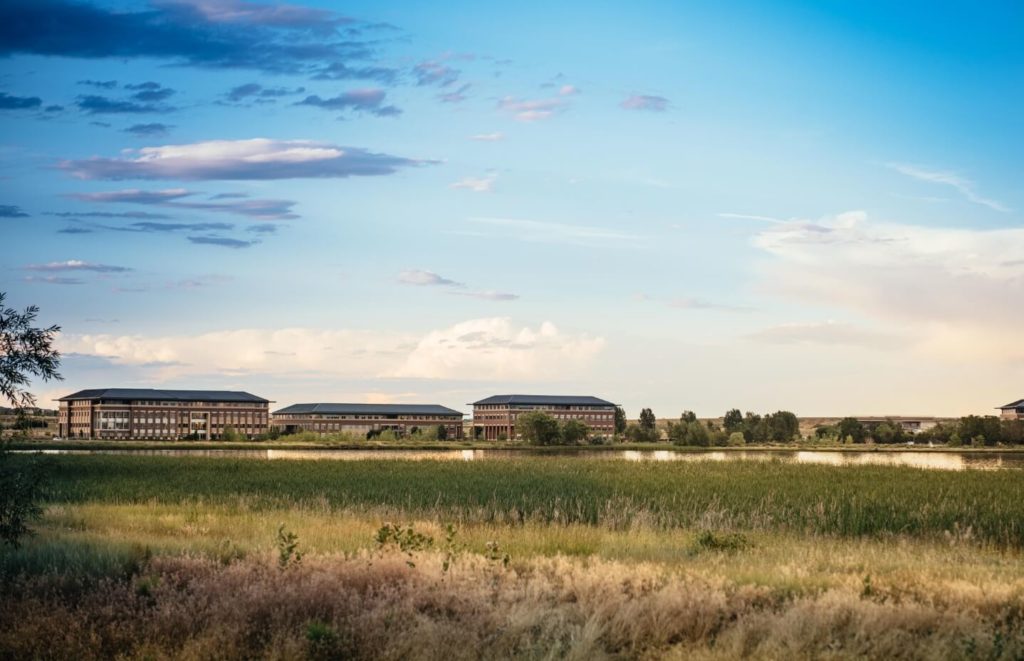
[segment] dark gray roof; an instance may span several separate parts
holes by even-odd
[[[360,415],[425,415],[456,416],[463,417],[461,412],[440,405],[424,404],[380,404],[358,403],[304,403],[292,405],[274,412],[273,415],[284,414],[337,414]]]
[[[614,403],[592,396],[560,396],[538,395],[495,395],[473,403],[474,406],[481,405],[561,405],[584,406],[614,406]]]
[[[79,400],[97,400],[101,399],[124,400],[188,401],[231,402],[268,402],[270,401],[242,391],[188,390],[169,390],[122,388],[107,388],[82,390],[62,398],[58,401]]]
[[[1015,408],[1019,407],[1024,406],[1024,399],[1022,399],[1005,405],[997,408],[1004,409]]]

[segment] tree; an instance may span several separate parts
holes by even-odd
[[[18,409],[20,419],[24,417],[24,408],[35,406],[35,398],[27,389],[31,377],[38,377],[45,381],[62,378],[59,372],[60,354],[52,346],[60,327],[37,328],[33,326],[39,308],[31,306],[21,313],[4,305],[5,294],[0,291],[0,401],[7,400]],[[21,537],[32,532],[27,525],[43,513],[39,503],[43,493],[46,466],[39,459],[15,462],[13,455],[0,446],[0,541],[11,547],[17,547]]]
[[[519,415],[516,421],[516,430],[528,443],[539,445],[557,445],[562,439],[558,421],[552,416],[539,411],[534,411]]]
[[[709,428],[704,424],[696,420],[690,420],[684,415],[679,422],[671,424],[669,428],[669,437],[673,444],[680,445],[706,447],[710,446],[712,442],[711,434]]]
[[[31,377],[37,377],[45,381],[63,379],[59,372],[60,354],[52,345],[61,328],[55,325],[45,328],[35,328],[33,324],[38,314],[38,307],[30,306],[20,313],[16,309],[4,307],[6,294],[0,291],[0,396],[9,401],[16,407],[31,407],[35,405],[35,398],[27,389]]]
[[[443,441],[447,440],[448,436],[448,428],[444,425],[438,425],[436,431],[436,439],[439,441]]]
[[[693,411],[687,410],[681,414],[680,419],[683,422],[697,422],[697,416]]]
[[[865,441],[866,431],[863,424],[855,418],[847,417],[842,419],[837,423],[836,428],[840,438],[844,438],[850,437],[854,443],[862,443]]]
[[[723,421],[723,425],[726,432],[730,433],[742,431],[744,420],[743,415],[740,410],[735,408],[726,412]]]
[[[748,443],[765,443],[768,439],[767,428],[761,416],[751,412],[747,412],[744,419],[743,427],[743,431],[745,438]]]
[[[642,429],[649,431],[654,431],[656,426],[656,418],[651,409],[649,408],[642,408],[639,419],[639,424]]]
[[[649,430],[642,427],[636,423],[630,423],[625,430],[624,435],[627,441],[636,442],[656,442],[658,439],[655,430],[651,429]]]
[[[228,442],[235,442],[242,440],[241,436],[233,426],[229,424],[224,427],[220,435],[220,440]]]
[[[799,434],[799,423],[798,419],[794,413],[787,411],[778,411],[774,413],[766,415],[764,420],[768,429],[768,439],[777,442],[792,442]]]
[[[565,421],[561,427],[561,436],[563,441],[568,444],[576,444],[586,440],[590,432],[589,427],[581,421],[573,419]]]
[[[625,432],[627,425],[627,421],[626,414],[623,408],[616,405],[614,415],[614,429],[616,434],[621,434]]]

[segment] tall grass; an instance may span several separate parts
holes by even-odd
[[[225,563],[195,558],[155,558],[130,577],[80,586],[32,576],[10,586],[0,604],[0,656],[5,658],[144,659],[246,658],[385,659],[567,658],[571,659],[698,658],[889,658],[912,659],[960,658],[1015,659],[1024,655],[1024,582],[973,589],[956,583],[906,590],[903,586],[864,581],[804,595],[684,573],[667,573],[658,567],[556,558],[504,563],[479,556],[460,558],[450,567],[442,553],[420,553],[412,564],[403,553],[307,558],[283,568],[271,556]]]
[[[375,460],[344,462],[234,460],[196,457],[64,456],[56,458],[51,493],[52,502],[144,503],[241,505],[250,510],[313,507],[359,512],[389,510],[436,521],[459,523],[597,525],[621,530],[640,525],[660,529],[730,529],[822,534],[848,537],[897,535],[915,537],[967,536],[986,543],[1024,548],[1024,480],[1019,472],[949,472],[890,467],[832,467],[763,462],[633,464],[628,462],[592,462],[556,457],[533,457],[474,462]]]

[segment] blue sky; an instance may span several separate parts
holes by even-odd
[[[457,406],[499,391],[594,394],[623,403],[632,417],[645,405],[662,415],[787,408],[804,415],[980,413],[1022,396],[1024,304],[1024,10],[1016,3],[655,2],[607,4],[333,3],[279,4],[221,0],[86,2],[17,0],[0,6],[0,232],[4,244],[0,285],[12,305],[39,304],[44,321],[62,324],[65,384],[36,384],[43,400],[73,389],[111,385],[244,388],[278,401],[425,401]]]

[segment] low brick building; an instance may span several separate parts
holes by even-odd
[[[1024,420],[1024,398],[999,407],[1002,419],[1015,420]]]
[[[591,396],[510,395],[509,395],[496,395],[473,403],[473,427],[479,429],[481,437],[486,440],[511,439],[516,438],[515,422],[520,414],[538,411],[552,416],[561,422],[572,419],[579,420],[589,427],[592,434],[600,436],[611,436],[614,432],[615,403]]]
[[[59,399],[58,435],[63,438],[166,440],[189,438],[204,440],[220,439],[226,428],[231,427],[243,438],[252,439],[268,430],[269,416],[269,400],[241,391],[171,390],[120,388],[82,390]]]
[[[418,429],[442,426],[446,429],[448,439],[463,438],[463,413],[440,405],[420,404],[309,403],[292,405],[274,412],[272,420],[273,426],[284,434],[306,431],[324,434],[342,432],[365,435],[377,432],[390,431],[400,436],[407,435]]]

